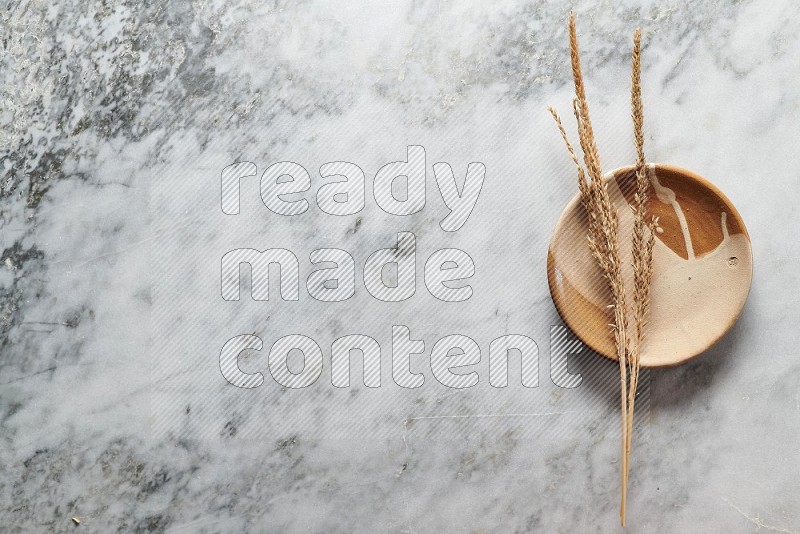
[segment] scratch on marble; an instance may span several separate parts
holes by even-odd
[[[72,267],[75,268],[81,267],[97,260],[116,255],[128,252],[149,241],[151,241],[157,237],[155,236],[150,238],[135,242],[128,247],[95,256],[73,265]],[[72,261],[73,260],[59,260],[51,263],[51,265],[55,265]]]
[[[43,374],[57,370],[57,366],[52,366],[45,369],[7,381],[0,384],[3,386],[18,382]]]
[[[485,418],[499,418],[522,417],[544,417],[557,415],[561,415],[578,412],[578,410],[572,410],[570,411],[542,412],[540,413],[519,413],[497,414],[459,414],[447,415],[427,416],[409,417],[403,420],[403,432],[401,436],[407,451],[411,452],[408,442],[406,438],[408,430],[408,423],[412,421],[423,420],[450,419]]]
[[[72,266],[74,268],[83,266],[100,259],[128,252],[140,246],[141,245],[160,238],[169,232],[165,230],[145,239],[134,242],[129,246],[124,248],[102,254],[92,257]],[[179,226],[169,230],[171,232],[192,226],[194,223]],[[68,263],[73,260],[58,260],[51,263],[51,265],[56,265],[64,263]]]
[[[544,412],[540,413],[520,413],[498,414],[474,414],[427,416],[412,417],[405,420],[405,425],[409,421],[422,420],[445,419],[487,418],[523,417],[540,417],[575,413],[578,411],[575,410],[571,411]]]
[[[200,526],[206,527],[219,524],[232,518],[229,517],[219,518],[209,517],[204,517],[179,525],[168,528],[165,532],[170,533],[180,532],[189,530],[196,531]]]
[[[450,397],[457,395],[462,395],[466,390],[462,389],[461,390],[457,390],[451,393],[434,397],[433,400],[434,402],[439,403],[443,400]]]
[[[792,530],[787,529],[766,524],[757,516],[750,516],[740,508],[731,502],[726,498],[722,496],[722,500],[746,519],[757,526],[757,530],[763,529],[790,534],[800,534],[800,531]]]
[[[490,214],[507,214],[507,213],[519,211],[533,207],[535,203],[531,202],[526,204],[518,206],[511,208],[506,208],[494,210],[484,210]]]

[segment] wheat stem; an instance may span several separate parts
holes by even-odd
[[[633,320],[632,333],[628,327],[628,310],[619,249],[619,223],[617,211],[610,198],[607,183],[604,179],[598,150],[591,123],[582,72],[574,13],[570,13],[569,22],[570,55],[575,91],[573,107],[583,159],[582,165],[555,110],[548,107],[577,170],[581,202],[588,216],[588,241],[590,250],[608,285],[612,301],[608,308],[614,308],[614,323],[610,325],[613,333],[620,371],[621,435],[621,490],[620,517],[623,527],[626,521],[627,491],[635,398],[639,380],[641,349],[650,299],[649,291],[652,275],[652,256],[656,219],[647,220],[650,181],[648,177],[644,152],[643,113],[641,94],[641,31],[635,30],[632,58],[631,106],[637,155],[636,166],[636,192],[634,200],[634,225],[632,233],[633,269],[633,302],[631,310]]]
[[[637,28],[634,34],[634,45],[632,54],[631,97],[632,116],[634,127],[634,136],[637,154],[636,173],[635,218],[632,239],[634,282],[634,310],[635,338],[630,366],[630,381],[628,401],[629,406],[626,456],[630,456],[635,399],[640,373],[641,346],[643,341],[645,324],[650,302],[650,287],[652,275],[652,253],[654,242],[654,229],[656,220],[652,218],[647,222],[647,204],[649,199],[650,181],[647,175],[646,162],[644,152],[643,107],[641,93],[641,31]],[[627,487],[628,471],[625,475]]]
[[[623,526],[626,517],[629,428],[628,362],[629,346],[627,327],[627,311],[618,242],[618,219],[616,210],[610,199],[607,184],[604,179],[598,150],[593,131],[582,73],[575,18],[574,13],[570,13],[569,20],[570,55],[576,97],[573,104],[584,161],[591,182],[588,188],[591,192],[588,196],[582,191],[585,206],[590,214],[589,242],[591,250],[608,283],[614,305],[615,326],[613,330],[620,372],[621,430],[622,434],[621,445],[622,458],[621,467],[622,488],[621,493],[620,516]]]

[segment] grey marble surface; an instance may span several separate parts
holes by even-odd
[[[608,169],[634,161],[628,102],[630,37],[637,24],[645,31],[643,76],[648,158],[690,168],[714,181],[737,206],[750,231],[755,261],[754,283],[742,318],[718,345],[683,367],[651,371],[644,379],[631,470],[628,531],[637,532],[800,532],[800,398],[798,241],[793,231],[799,181],[800,7],[793,1],[550,2],[509,0],[498,2],[160,2],[28,0],[0,6],[3,38],[0,44],[0,252],[0,530],[11,532],[439,532],[615,532],[618,527],[619,443],[614,364],[586,351],[569,357],[569,372],[583,376],[578,388],[561,388],[552,380],[551,327],[560,323],[548,294],[544,265],[551,229],[575,188],[572,168],[545,108],[552,104],[568,116],[571,94],[565,19],[570,8],[577,12],[588,88],[604,164]],[[240,334],[258,335],[267,349],[282,335],[303,334],[318,342],[324,356],[322,377],[308,389],[283,389],[268,374],[266,349],[242,358],[241,367],[267,375],[265,385],[251,390],[236,389],[222,378],[218,361],[223,343]],[[224,301],[219,294],[221,256],[236,247],[290,249],[300,260],[300,293],[297,302]],[[261,175],[273,162],[294,161],[310,172],[309,210],[295,217],[277,216],[260,203],[257,179],[242,180],[241,214],[227,217],[220,209],[220,172],[235,161],[252,161]],[[370,253],[392,245],[402,230],[417,236],[417,293],[401,303],[380,303],[365,290],[360,271]],[[370,184],[383,164],[404,159],[409,144],[426,149],[427,206],[409,217],[390,216],[378,209]],[[366,388],[355,373],[348,389],[331,386],[331,342],[344,334],[370,334],[382,346],[381,388]],[[474,295],[463,303],[442,303],[426,292],[421,273],[427,257],[444,247],[461,248],[475,260]],[[470,161],[486,165],[485,185],[468,223],[455,233],[438,226],[448,213],[433,177],[434,162],[448,162],[462,178]],[[312,250],[327,247],[347,250],[357,265],[355,297],[339,304],[314,301],[306,288]],[[452,333],[470,336],[482,350],[478,386],[461,390],[444,387],[431,375],[430,353],[437,340]],[[539,387],[523,388],[512,366],[508,389],[488,383],[489,342],[506,334],[526,334],[539,345]],[[355,162],[366,174],[365,208],[354,216],[329,216],[315,203],[322,163]],[[426,381],[419,389],[400,388],[391,378],[392,325],[406,325],[426,349],[411,362]]]

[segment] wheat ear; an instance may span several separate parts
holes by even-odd
[[[630,381],[628,395],[628,411],[626,457],[630,457],[635,399],[640,372],[640,363],[641,349],[650,301],[650,286],[652,275],[652,256],[656,219],[652,218],[647,222],[647,206],[649,198],[650,182],[647,173],[644,151],[643,108],[641,93],[641,31],[637,28],[634,34],[634,45],[632,55],[631,107],[637,156],[636,167],[636,193],[634,199],[634,209],[635,213],[632,242],[634,281],[634,296],[633,316],[635,333],[629,365]],[[625,475],[625,486],[627,486],[628,471]]]
[[[589,179],[587,184],[576,156],[555,113],[553,114],[572,157],[579,169],[579,184],[582,202],[589,216],[589,232],[588,237],[590,249],[608,284],[611,293],[614,316],[613,332],[620,371],[621,439],[622,464],[621,469],[622,488],[620,510],[621,520],[624,526],[627,494],[628,422],[628,359],[629,349],[627,311],[619,250],[618,235],[619,224],[616,210],[610,199],[606,182],[603,178],[602,168],[591,122],[581,67],[578,41],[574,13],[569,14],[570,57],[576,96],[573,105],[584,162]]]
[[[629,332],[627,311],[618,242],[619,224],[616,209],[610,199],[607,184],[603,178],[602,168],[591,122],[581,68],[577,34],[574,14],[570,12],[569,21],[570,55],[575,91],[573,106],[586,172],[569,140],[562,123],[554,109],[549,108],[577,170],[581,201],[587,213],[589,225],[588,239],[591,252],[606,279],[611,293],[614,316],[613,332],[620,369],[620,388],[622,433],[621,492],[620,515],[622,526],[626,521],[627,491],[635,398],[639,380],[641,350],[650,302],[650,286],[652,275],[652,257],[656,219],[647,217],[650,183],[647,173],[644,151],[643,110],[641,94],[641,30],[635,30],[632,60],[631,105],[637,156],[636,167],[636,191],[634,199],[634,225],[632,235],[633,272],[633,302],[632,306],[633,332]]]

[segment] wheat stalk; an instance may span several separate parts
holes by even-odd
[[[650,301],[650,287],[652,275],[652,255],[654,240],[656,219],[652,218],[647,222],[647,205],[649,198],[650,181],[647,176],[646,161],[644,153],[643,108],[641,93],[641,31],[637,28],[634,34],[634,46],[632,54],[631,95],[632,118],[634,125],[634,136],[637,153],[636,172],[635,217],[632,238],[633,268],[634,274],[634,305],[633,309],[635,332],[633,347],[629,364],[630,385],[628,395],[628,412],[626,456],[630,456],[635,398],[639,380],[641,347]],[[627,487],[627,471],[624,486]],[[649,229],[646,236],[645,228]]]
[[[632,237],[634,281],[633,302],[633,334],[628,330],[628,315],[619,249],[619,225],[617,211],[609,196],[607,183],[603,178],[602,168],[591,122],[580,62],[579,48],[574,14],[570,12],[569,21],[570,55],[576,97],[573,101],[573,111],[577,124],[585,171],[569,140],[560,118],[553,108],[548,108],[556,123],[577,171],[581,202],[588,216],[588,240],[590,251],[601,270],[610,290],[614,314],[613,333],[620,371],[620,389],[622,446],[620,519],[624,527],[626,520],[627,490],[635,397],[640,371],[640,352],[649,304],[649,290],[652,273],[652,253],[656,220],[646,222],[650,183],[647,174],[644,152],[643,117],[640,76],[641,68],[640,52],[641,33],[638,28],[634,34],[634,48],[632,58],[632,112],[637,153],[636,176],[636,192],[634,204],[635,219]]]

